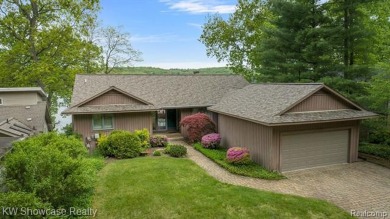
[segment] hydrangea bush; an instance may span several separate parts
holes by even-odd
[[[218,148],[220,144],[221,138],[219,134],[217,133],[213,133],[205,135],[204,135],[201,140],[201,143],[204,148],[212,148],[210,149]]]
[[[226,157],[227,162],[234,164],[247,164],[251,163],[250,154],[248,149],[247,148],[237,147],[231,147],[233,148],[229,148],[227,152]]]
[[[168,143],[168,139],[167,136],[163,135],[155,135],[150,137],[150,146],[153,147],[166,147]]]

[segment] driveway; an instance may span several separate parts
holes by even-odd
[[[265,180],[235,175],[230,173],[216,164],[182,141],[176,142],[187,146],[188,153],[188,157],[204,169],[212,176],[220,181],[231,184],[245,186],[257,189],[287,194],[323,199],[329,201],[350,212],[354,210],[359,212],[368,211],[386,212],[390,218],[390,169],[385,168],[368,162],[359,162],[348,164],[343,164],[284,173],[288,179],[276,181]]]

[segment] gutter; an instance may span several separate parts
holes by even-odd
[[[335,122],[350,121],[366,119],[375,118],[379,116],[377,115],[367,116],[352,118],[339,119],[325,120],[305,121],[299,122],[295,122],[275,123],[269,123],[263,122],[256,120],[239,116],[228,113],[223,112],[216,110],[208,109],[209,111],[228,116],[235,118],[240,119],[258,124],[271,127],[283,126],[296,125],[314,124],[319,123],[326,123]]]

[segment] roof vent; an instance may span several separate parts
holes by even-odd
[[[27,118],[27,121],[32,121],[32,118]]]
[[[27,106],[24,108],[29,109],[30,109],[30,106]]]
[[[84,79],[84,83],[87,83],[87,79]]]

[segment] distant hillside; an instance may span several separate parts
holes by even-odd
[[[120,68],[115,68],[112,72],[112,73],[121,74],[192,74],[195,72],[199,72],[199,74],[233,74],[233,71],[226,67],[201,68],[199,69],[164,69],[152,67],[118,67]]]

